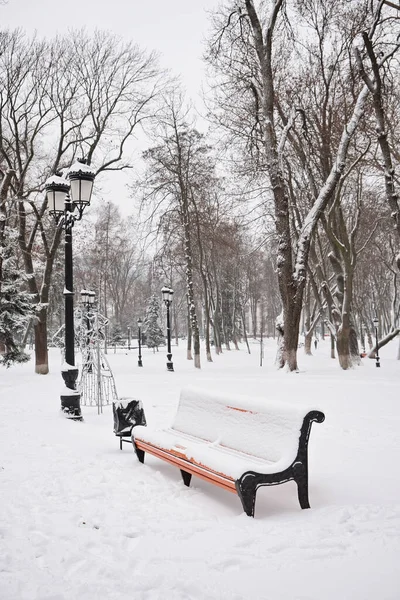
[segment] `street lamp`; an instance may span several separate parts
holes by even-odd
[[[137,320],[138,330],[138,344],[139,348],[138,361],[138,366],[141,367],[143,366],[142,362],[141,347],[141,331],[142,321],[140,318]]]
[[[376,351],[375,355],[376,359],[376,367],[380,367],[380,361],[378,345],[378,327],[379,321],[376,315],[373,320],[374,327],[375,327],[376,347]]]
[[[81,300],[85,307],[88,309],[95,303],[95,291],[81,290]]]
[[[85,345],[86,349],[85,361],[88,365],[88,372],[92,373],[92,357],[90,343],[91,335],[91,331],[94,324],[89,321],[93,320],[93,314],[92,310],[95,302],[95,291],[81,290],[81,301],[85,309],[86,325],[87,332]]]
[[[167,309],[167,371],[174,371],[172,360],[171,345],[171,338],[170,315],[170,307],[172,303],[173,291],[170,287],[163,287],[161,291],[163,300],[165,305]]]
[[[62,368],[62,376],[66,386],[61,395],[61,408],[67,417],[76,420],[82,420],[80,405],[80,395],[76,388],[76,382],[78,374],[78,370],[75,365],[74,342],[74,311],[72,231],[75,221],[81,220],[84,210],[90,203],[95,175],[93,169],[86,165],[84,160],[80,160],[72,165],[67,174],[68,180],[57,173],[49,178],[46,182],[45,187],[49,211],[54,218],[57,226],[65,230],[65,281],[64,290],[65,312],[65,362]]]

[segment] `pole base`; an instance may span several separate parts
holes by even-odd
[[[174,371],[173,363],[171,362],[167,362],[167,370],[170,371]]]
[[[61,395],[61,409],[66,417],[71,420],[82,421],[83,419],[80,406],[80,395],[77,391],[76,395]]]
[[[143,367],[142,360],[138,360],[138,367]]]
[[[83,421],[80,404],[80,394],[76,389],[76,382],[78,375],[78,368],[71,368],[66,370],[62,370],[61,374],[66,386],[65,393],[60,395],[61,401],[61,409],[67,418],[78,421]]]

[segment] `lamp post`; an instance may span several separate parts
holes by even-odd
[[[127,327],[128,337],[128,349],[130,352],[131,346],[131,330],[130,326]]]
[[[380,361],[378,345],[378,327],[379,321],[376,315],[373,320],[374,327],[375,327],[376,347],[376,351],[375,355],[376,359],[376,367],[380,367]]]
[[[142,362],[141,347],[141,331],[142,321],[140,318],[137,320],[138,330],[138,346],[139,350],[138,359],[138,366],[141,367],[143,366]]]
[[[45,185],[46,194],[50,213],[54,218],[57,226],[65,230],[65,280],[64,291],[65,313],[65,360],[62,370],[62,376],[65,383],[65,387],[61,395],[61,408],[67,417],[76,420],[82,420],[80,405],[80,395],[76,388],[76,382],[78,374],[78,370],[75,365],[75,357],[74,348],[75,336],[74,331],[73,270],[72,231],[75,221],[81,220],[84,210],[90,203],[95,175],[94,171],[82,160],[72,165],[67,174],[68,180],[57,173],[48,179]]]
[[[171,345],[171,338],[170,315],[170,307],[172,303],[173,291],[171,288],[164,286],[161,291],[164,303],[167,309],[167,371],[174,371],[172,360]]]
[[[85,344],[86,348],[86,357],[85,359],[88,364],[88,372],[92,372],[92,358],[90,345],[91,331],[94,324],[89,321],[93,320],[93,314],[92,310],[95,302],[95,291],[81,290],[81,301],[84,308],[84,312],[86,320],[86,329],[87,331]]]

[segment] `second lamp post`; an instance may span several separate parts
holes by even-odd
[[[170,314],[170,307],[172,303],[173,291],[171,288],[164,286],[161,291],[164,303],[167,309],[167,371],[174,371],[172,360],[171,345],[171,337]]]
[[[378,327],[379,321],[377,317],[378,316],[374,317],[373,322],[375,330],[376,344],[376,350],[375,354],[376,362],[376,367],[380,367],[380,361],[378,345]]]
[[[141,367],[143,366],[142,362],[141,345],[141,331],[142,321],[140,318],[137,320],[138,328],[138,351],[139,349],[138,358],[138,366]]]

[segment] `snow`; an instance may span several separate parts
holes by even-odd
[[[148,454],[142,466],[127,443],[120,452],[118,439],[113,434],[112,406],[105,406],[99,416],[95,408],[83,407],[84,422],[71,422],[60,413],[60,351],[50,349],[50,375],[35,375],[33,362],[2,370],[0,381],[0,600],[119,600],[125,596],[137,600],[333,600],[399,600],[400,505],[399,440],[400,408],[398,400],[400,362],[395,360],[398,340],[381,349],[381,369],[377,369],[373,360],[363,359],[362,366],[345,372],[329,357],[330,342],[321,340],[314,357],[305,357],[299,349],[300,373],[284,373],[274,368],[275,342],[264,339],[265,366],[259,367],[259,344],[253,344],[251,356],[245,350],[225,352],[199,370],[185,359],[185,345],[173,346],[174,372],[166,371],[166,353],[143,349],[143,368],[137,368],[137,353],[108,354],[120,398],[133,396],[142,400],[149,427],[165,427],[173,421],[181,389],[189,385],[224,394],[269,398],[282,403],[316,405],[327,415],[324,423],[312,426],[309,448],[310,510],[300,510],[294,482],[258,489],[255,519],[245,516],[238,497],[193,476],[190,489],[184,486],[178,469]]]
[[[54,185],[61,186],[68,188],[70,187],[69,183],[64,177],[57,175],[53,174],[55,175],[51,175],[47,180],[46,179],[45,186],[50,186]]]
[[[77,161],[67,170],[68,174],[86,173],[94,176],[96,173],[95,169],[91,166],[81,162]]]
[[[62,362],[60,369],[63,373],[64,372],[71,370],[76,370],[77,368],[77,366],[73,365],[70,364],[65,361]]]

